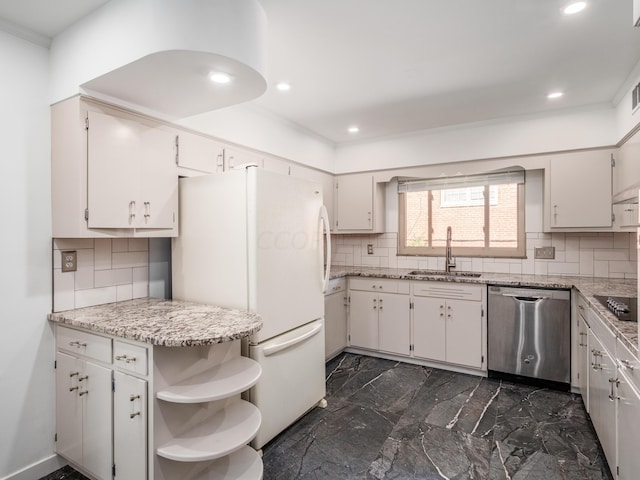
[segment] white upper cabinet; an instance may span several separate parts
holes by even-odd
[[[545,174],[545,189],[544,222],[545,231],[565,231],[590,229],[601,230],[610,230],[612,226],[612,158],[614,150],[598,150],[557,155],[553,157]]]
[[[352,175],[341,175],[335,178],[334,217],[333,227],[337,233],[379,233],[384,231],[384,191],[383,184],[375,182],[373,175],[369,174],[354,174]]]
[[[176,137],[175,130],[161,122],[134,113],[79,97],[75,97],[53,106],[51,123],[52,137],[52,237],[57,238],[178,236],[178,183]]]
[[[128,119],[89,111],[88,116],[88,228],[105,228],[170,229],[174,228],[178,211],[177,178],[175,167],[174,146],[175,137],[168,129],[153,123]]]
[[[176,134],[177,158],[177,163],[179,167],[204,173],[221,173],[223,170],[223,154],[224,144],[207,137],[186,131],[178,131]]]

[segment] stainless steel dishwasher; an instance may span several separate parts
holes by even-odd
[[[569,389],[570,379],[570,291],[545,289],[513,287],[489,285],[488,290],[488,368],[490,377],[509,378],[530,383],[546,385],[562,389]]]

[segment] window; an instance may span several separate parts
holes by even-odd
[[[452,228],[452,248],[454,256],[499,257],[525,257],[524,208],[524,171],[517,171],[484,175],[422,180],[401,181],[398,186],[399,198],[399,255],[443,256],[445,252],[447,226]]]

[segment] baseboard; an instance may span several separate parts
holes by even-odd
[[[31,480],[38,479],[51,473],[66,465],[68,463],[56,454],[54,454],[30,465],[5,477],[0,478],[0,480]]]

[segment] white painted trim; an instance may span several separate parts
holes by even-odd
[[[61,468],[67,464],[67,462],[56,454],[53,454],[20,470],[2,478],[0,480],[31,480],[43,477]]]

